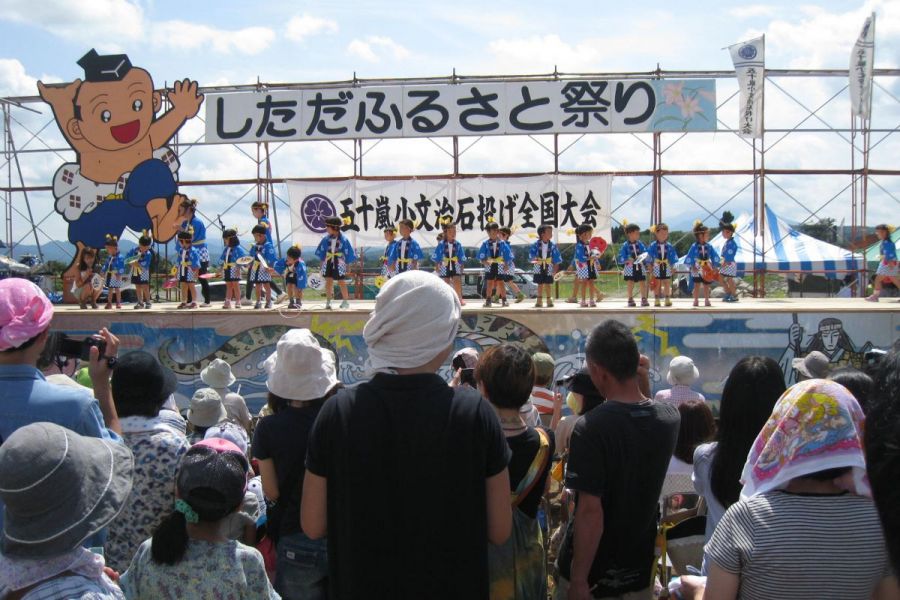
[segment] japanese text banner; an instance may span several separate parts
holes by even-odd
[[[417,224],[413,236],[423,247],[434,247],[440,230],[440,219],[449,215],[457,226],[457,239],[466,247],[477,247],[486,237],[483,229],[490,219],[513,230],[512,244],[532,244],[536,239],[536,227],[542,224],[554,225],[554,239],[568,243],[575,242],[573,229],[583,223],[593,225],[595,234],[611,240],[611,176],[541,175],[524,177],[485,177],[450,179],[361,180],[357,179],[323,182],[287,181],[292,220],[292,242],[307,248],[316,246],[325,233],[324,218],[337,215],[345,220],[344,232],[356,247],[376,247],[384,245],[383,229],[407,218]]]
[[[752,40],[733,45],[729,47],[739,85],[740,95],[738,132],[740,136],[751,138],[761,138],[763,134],[763,99],[765,75],[765,37],[761,36]]]
[[[225,143],[266,141],[536,134],[567,134],[666,131],[711,131],[716,129],[715,80],[561,80],[506,83],[449,84],[262,91],[209,94],[206,101],[206,143]]]
[[[871,101],[873,78],[873,69],[875,34],[875,13],[866,19],[851,54],[849,73],[849,86],[851,101],[851,111],[853,115],[866,119],[870,117]]]

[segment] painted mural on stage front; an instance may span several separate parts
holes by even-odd
[[[717,314],[716,313],[642,313],[614,315],[631,327],[638,339],[641,351],[651,357],[653,390],[666,388],[665,376],[670,359],[683,354],[693,358],[701,373],[697,386],[710,401],[717,401],[730,368],[743,356],[754,353],[769,356],[782,364],[787,385],[797,380],[790,362],[816,349],[826,354],[834,366],[862,366],[865,352],[873,348],[887,349],[900,334],[899,313],[879,312],[814,313],[765,312]],[[264,361],[274,350],[278,338],[291,327],[309,327],[321,344],[336,352],[340,380],[350,385],[365,379],[367,353],[362,333],[368,312],[281,314],[277,312],[247,314],[110,315],[111,330],[122,339],[124,351],[140,349],[153,353],[177,373],[179,384],[176,398],[185,405],[196,388],[203,387],[198,374],[213,358],[222,358],[231,364],[241,392],[255,411],[266,401]],[[464,313],[456,344],[457,348],[470,346],[480,350],[508,341],[523,342],[532,352],[547,351],[556,358],[556,380],[583,367],[585,339],[593,326],[608,315],[595,313],[561,312],[551,313],[510,311],[502,314]],[[82,314],[62,312],[55,317],[53,327],[73,335],[89,333]],[[450,380],[449,365],[441,368],[441,375]]]

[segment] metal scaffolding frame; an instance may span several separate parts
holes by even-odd
[[[552,167],[543,174],[629,176],[648,180],[612,209],[613,223],[621,223],[615,216],[650,186],[650,224],[664,220],[663,190],[667,187],[691,201],[709,219],[718,220],[717,213],[752,186],[755,231],[753,240],[746,240],[765,257],[766,248],[756,248],[764,227],[767,185],[788,196],[809,214],[803,222],[814,218],[849,189],[851,194],[851,240],[858,245],[866,228],[869,182],[900,205],[900,179],[883,186],[876,178],[898,177],[900,169],[870,169],[871,151],[900,130],[900,125],[885,129],[872,129],[871,120],[852,119],[849,127],[836,127],[819,114],[847,91],[846,85],[817,107],[810,107],[778,83],[784,79],[803,78],[848,79],[847,69],[766,69],[765,80],[773,92],[780,93],[802,110],[803,118],[790,128],[765,128],[761,139],[745,140],[721,119],[721,111],[738,93],[718,99],[718,129],[714,132],[698,132],[629,134],[652,154],[651,168],[635,170],[560,171],[560,158],[589,134],[561,140],[559,134],[552,134],[552,146],[542,140],[551,136],[527,136],[552,157]],[[3,114],[3,164],[7,177],[0,176],[4,205],[6,253],[11,256],[15,246],[32,237],[42,255],[41,234],[46,235],[42,226],[56,211],[34,215],[29,195],[49,192],[51,185],[26,185],[20,160],[23,155],[55,155],[65,161],[64,153],[72,153],[69,147],[53,147],[43,139],[48,126],[55,132],[53,116],[37,130],[27,127],[17,115],[17,111],[37,112],[42,100],[36,96],[0,98]],[[700,79],[735,79],[734,71],[667,71],[659,68],[648,72],[610,73],[587,73],[502,76],[464,76],[454,73],[448,77],[352,80],[316,83],[258,83],[254,85],[203,87],[202,93],[319,89],[422,84],[523,82],[547,80]],[[210,180],[181,180],[179,186],[247,186],[247,191],[232,202],[223,214],[199,214],[209,225],[218,228],[222,217],[255,192],[255,199],[269,202],[279,253],[282,239],[277,208],[290,207],[274,186],[288,179],[313,182],[336,180],[344,177],[295,177],[288,173],[273,173],[272,157],[289,142],[219,144],[235,148],[255,166],[255,176]],[[834,133],[847,142],[850,154],[847,168],[791,169],[769,169],[766,165],[767,154],[789,136],[804,133]],[[665,169],[662,162],[684,138],[711,134],[733,134],[752,151],[752,164],[742,169]],[[798,199],[772,178],[778,176],[826,176],[848,176],[849,184],[825,202],[813,207]],[[675,181],[696,176],[731,176],[750,179],[725,201],[713,206],[703,204]],[[404,175],[366,176],[363,159],[384,140],[353,139],[351,153],[334,140],[316,141],[334,147],[352,163],[352,177],[389,180],[409,177]],[[422,179],[475,177],[482,174],[460,172],[460,158],[484,138],[461,138],[453,136],[448,149],[435,138],[425,138],[452,160],[451,173],[417,176]],[[900,105],[900,100],[879,81],[900,76],[900,69],[875,69],[874,87]],[[185,140],[180,132],[171,142],[181,161],[197,145],[209,146],[199,139]],[[764,273],[754,272],[754,292],[765,295]],[[17,218],[27,223],[27,232],[13,226]],[[20,129],[26,141],[16,140],[15,129]],[[536,173],[509,173],[500,175],[526,176]],[[872,133],[881,137],[873,143]],[[763,116],[767,101],[763,96]]]

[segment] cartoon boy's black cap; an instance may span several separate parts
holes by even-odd
[[[127,55],[123,54],[107,55],[99,55],[95,49],[91,49],[76,63],[85,70],[84,80],[90,82],[103,82],[118,81],[122,80],[131,69],[132,65]]]

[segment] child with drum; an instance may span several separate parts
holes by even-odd
[[[693,231],[696,241],[689,250],[684,263],[691,267],[691,275],[694,283],[693,296],[693,307],[699,306],[699,296],[702,286],[704,295],[706,308],[711,306],[710,297],[710,285],[717,276],[716,270],[719,266],[720,262],[719,256],[715,249],[708,243],[709,229],[699,220],[694,223]]]

